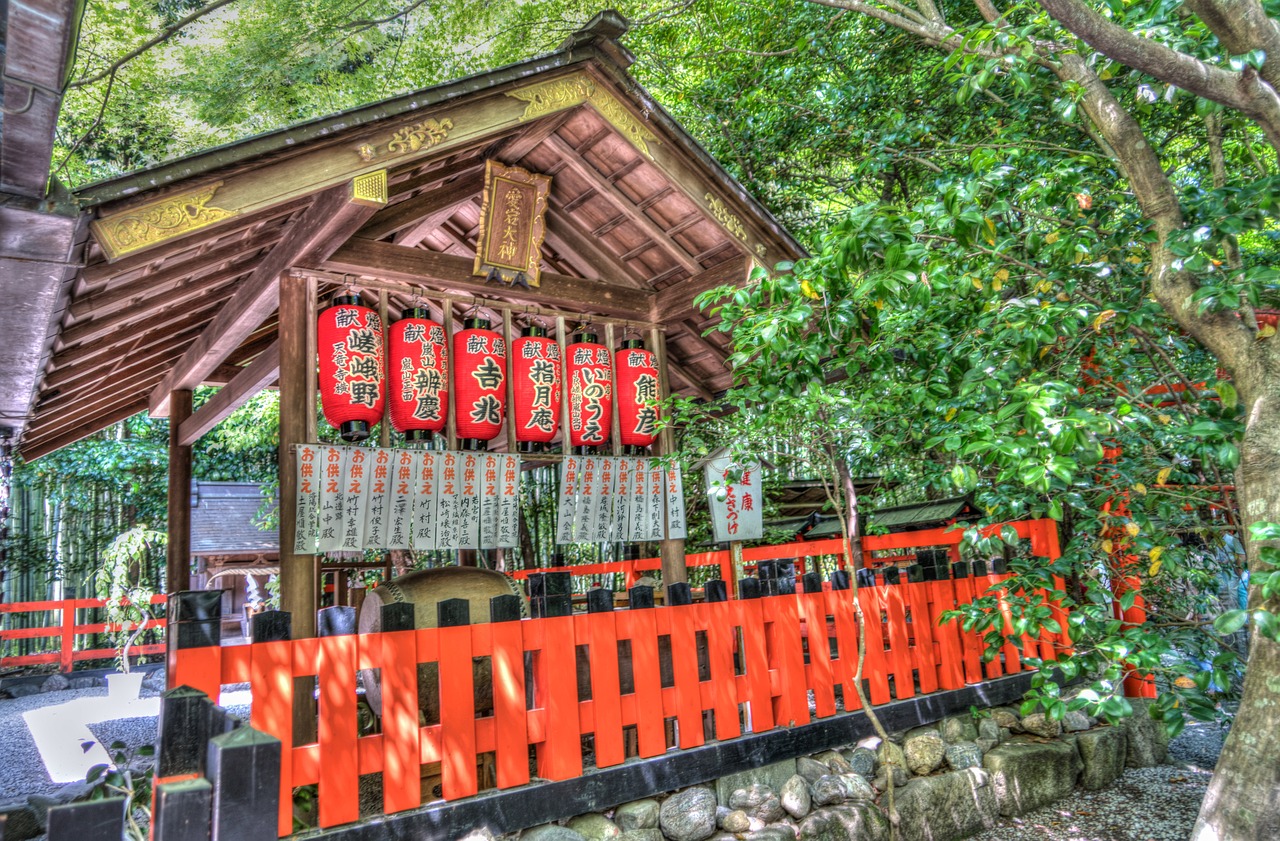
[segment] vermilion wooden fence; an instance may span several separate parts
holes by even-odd
[[[221,684],[249,682],[253,690],[251,725],[279,738],[285,747],[281,778],[280,835],[290,833],[294,787],[317,783],[319,825],[326,828],[359,818],[359,775],[383,772],[383,810],[389,814],[421,805],[421,765],[439,762],[442,798],[450,800],[478,793],[478,756],[492,753],[497,787],[506,788],[530,783],[530,748],[535,749],[537,777],[557,781],[581,775],[589,764],[605,769],[626,758],[625,729],[634,727],[635,752],[643,758],[663,754],[672,733],[675,746],[688,749],[704,742],[801,724],[860,706],[852,685],[857,670],[858,608],[866,620],[866,654],[861,673],[870,704],[878,704],[1022,671],[1025,657],[1052,659],[1068,645],[1066,616],[1055,607],[1063,633],[1021,638],[984,663],[981,635],[963,632],[956,621],[939,623],[942,612],[988,593],[1003,597],[1007,575],[996,574],[950,580],[864,586],[854,591],[830,589],[789,595],[416,630],[180,650],[174,660],[171,685],[189,685],[218,700]],[[384,704],[381,733],[357,738],[357,669],[380,669]],[[318,739],[293,748],[294,677],[318,679]],[[419,726],[418,666],[438,664],[440,723]],[[476,712],[473,659],[488,658],[493,676],[492,710]],[[579,697],[578,652],[584,646],[591,699]],[[660,639],[669,640],[670,685],[663,685]],[[621,673],[630,668],[632,691],[622,692]],[[624,640],[630,648],[630,667],[617,655]],[[594,736],[584,755],[583,735]]]
[[[875,567],[898,561],[909,561],[914,558],[914,550],[929,548],[947,548],[952,561],[960,561],[959,547],[965,531],[962,527],[944,527],[882,535],[869,535],[862,538],[863,567]],[[838,569],[847,567],[843,539],[834,538],[747,548],[743,549],[743,561],[749,565],[763,560],[792,559],[797,560],[797,573],[803,573],[807,558],[836,556]],[[522,570],[511,573],[514,578],[523,580],[536,573],[566,572],[576,577],[615,574],[623,574],[627,587],[633,586],[643,573],[661,570],[661,558],[648,558],[542,569]],[[1020,538],[1029,540],[1031,554],[1054,559],[1060,556],[1057,523],[1049,518],[997,524],[983,528],[984,537],[997,534],[1005,527],[1013,528]],[[730,552],[722,550],[686,555],[686,568],[718,567],[721,580],[732,581],[734,577]],[[885,556],[886,551],[899,554]]]
[[[0,629],[0,651],[8,652],[10,641],[50,639],[55,649],[32,654],[0,656],[0,669],[57,663],[61,672],[71,672],[76,662],[115,658],[115,648],[80,648],[91,636],[114,630],[116,626],[101,622],[77,623],[77,611],[105,607],[105,601],[98,599],[68,599],[0,604],[0,617],[7,626],[12,624],[12,617],[23,614],[34,615],[39,624],[34,627]],[[137,656],[164,653],[165,643],[156,643],[132,646],[130,653]],[[164,617],[148,621],[148,628],[164,630],[166,623]],[[151,597],[151,605],[164,605],[167,597],[162,594]],[[134,629],[136,624],[126,623],[125,628]]]

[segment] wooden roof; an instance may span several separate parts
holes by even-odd
[[[276,557],[279,551],[278,529],[263,530],[258,527],[263,500],[263,486],[256,483],[214,482],[197,482],[192,482],[191,527],[191,540],[190,551],[192,556],[237,555],[263,554]]]
[[[626,26],[614,13],[603,13],[551,55],[263,136],[84,188],[75,197],[95,218],[84,266],[73,278],[22,443],[24,457],[38,457],[141,410],[165,414],[169,390],[239,377],[259,387],[273,381],[278,277],[293,268],[345,273],[453,293],[665,324],[672,390],[708,400],[730,385],[725,338],[701,335],[710,322],[692,305],[700,291],[745,279],[751,266],[804,256],[800,246],[625,73],[630,57],[614,40]],[[552,175],[540,289],[502,287],[472,275],[483,173],[486,158]],[[386,171],[386,206],[353,202],[351,191]],[[392,311],[409,304],[412,293],[392,295]]]

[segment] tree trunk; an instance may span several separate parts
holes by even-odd
[[[1280,645],[1254,632],[1252,638],[1241,702],[1192,833],[1192,841],[1269,841],[1280,836]],[[1247,532],[1248,525],[1261,521],[1280,522],[1280,380],[1272,370],[1241,383],[1243,392],[1254,398],[1243,402],[1248,411],[1238,476],[1241,522]],[[1250,610],[1264,609],[1280,615],[1280,598],[1264,602],[1257,586],[1250,586]],[[1259,557],[1260,544],[1248,539],[1245,533],[1251,577],[1265,568]]]

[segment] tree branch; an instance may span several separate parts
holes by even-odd
[[[1105,18],[1081,0],[1039,0],[1041,6],[1064,27],[1087,43],[1092,48],[1114,60],[1202,97],[1239,111],[1254,120],[1264,132],[1273,146],[1280,152],[1280,95],[1250,67],[1239,73],[1222,69],[1143,37]]]
[[[91,85],[115,73],[122,67],[148,50],[166,41],[188,25],[217,9],[230,4],[236,0],[216,0],[171,25],[152,38],[127,53],[100,71],[91,75],[69,83],[67,88],[77,88]]]

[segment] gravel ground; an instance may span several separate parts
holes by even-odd
[[[1078,789],[1069,797],[1052,805],[1016,818],[1005,818],[993,829],[972,837],[976,841],[1184,841],[1189,837],[1226,733],[1218,725],[1191,722],[1170,746],[1170,765],[1128,770],[1111,788],[1095,792]]]
[[[0,700],[0,804],[22,801],[32,794],[50,795],[67,784],[52,781],[33,739],[23,714],[29,711],[82,699],[101,698],[105,703],[107,690],[104,686],[80,690],[68,690]],[[157,718],[153,716],[134,717],[90,723],[88,727],[93,736],[109,751],[110,745],[117,741],[124,742],[132,754],[141,746],[154,744],[157,739]],[[228,706],[230,712],[247,718],[249,708],[245,706]],[[142,698],[157,697],[161,692],[143,687]],[[241,700],[233,695],[230,700]]]

